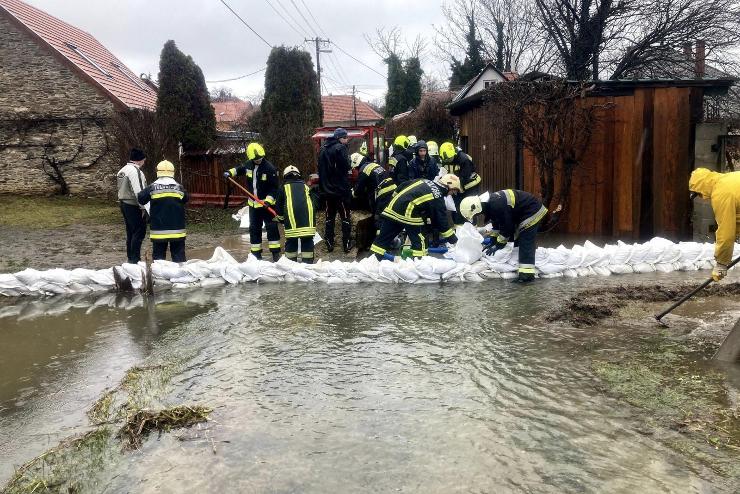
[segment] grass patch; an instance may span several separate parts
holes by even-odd
[[[96,492],[101,488],[94,473],[115,460],[118,455],[114,446],[115,440],[110,429],[103,426],[83,435],[70,438],[20,467],[2,491],[5,494],[65,492],[63,493]]]
[[[168,432],[174,429],[187,427],[207,421],[212,409],[201,406],[178,406],[156,411],[144,409],[135,411],[127,416],[124,425],[120,430],[117,436],[121,439],[126,449],[136,449],[140,448],[145,438],[153,431]]]
[[[723,374],[702,368],[697,362],[702,358],[682,343],[674,343],[659,339],[645,343],[640,350],[618,360],[592,362],[592,369],[601,382],[603,391],[645,411],[641,416],[645,423],[643,429],[653,432],[668,429],[678,432],[682,436],[672,436],[665,441],[669,447],[706,465],[722,475],[735,477],[740,476],[740,468],[732,467],[740,450],[740,410],[729,401],[726,382]]]
[[[7,195],[0,197],[0,207],[4,213],[0,217],[0,225],[33,229],[43,229],[64,227],[76,224],[91,224],[100,225],[122,223],[121,215],[117,203],[111,200],[61,196],[41,197],[31,197]]]

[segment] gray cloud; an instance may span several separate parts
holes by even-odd
[[[219,0],[136,0],[118,1],[60,0],[25,0],[31,4],[93,35],[135,72],[157,74],[160,49],[166,40],[174,39],[181,50],[192,56],[202,69],[208,81],[232,78],[258,70],[265,66],[269,48],[234,16]],[[432,25],[444,25],[439,2],[420,0],[369,0],[225,0],[236,12],[272,45],[303,46],[313,54],[313,46],[304,43],[304,35],[328,37],[354,56],[384,74],[385,66],[364,40],[362,33],[372,33],[379,27],[403,26],[404,33],[410,41],[419,33],[426,37],[428,47],[423,66],[426,71],[440,77],[446,76],[446,65],[436,62]],[[385,91],[385,78],[362,66],[335,48],[333,54],[322,54],[322,66],[326,91],[337,94],[350,92],[352,84],[356,84],[363,100],[381,96]],[[229,82],[208,84],[212,87],[228,86],[239,96],[253,96],[263,88],[264,76],[262,72],[251,77]],[[319,29],[305,6],[311,10],[323,32]],[[277,15],[269,4],[283,14],[287,21]]]

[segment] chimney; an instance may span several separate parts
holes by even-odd
[[[686,42],[682,45],[683,47],[683,52],[686,60],[693,60],[692,42]]]
[[[704,77],[705,73],[705,60],[706,44],[704,40],[698,40],[696,43],[696,51],[695,70],[695,74],[696,78],[700,79]]]

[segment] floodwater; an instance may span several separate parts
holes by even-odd
[[[423,285],[250,285],[160,295],[156,306],[110,294],[102,299],[53,299],[0,308],[0,485],[12,475],[13,469],[72,434],[89,430],[85,412],[106,387],[114,388],[128,368],[187,353],[188,361],[174,377],[171,389],[161,400],[169,404],[203,404],[215,409],[207,429],[208,440],[178,440],[176,434],[152,435],[139,452],[121,454],[121,460],[96,473],[108,492],[732,492],[732,488],[716,484],[712,472],[636,431],[635,411],[600,392],[580,342],[592,330],[550,329],[534,316],[583,287],[579,280],[542,280],[524,287],[500,281],[475,284]],[[602,283],[687,279],[684,274],[611,278]],[[630,345],[629,335],[610,334],[602,351]]]

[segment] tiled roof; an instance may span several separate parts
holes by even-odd
[[[321,97],[322,105],[324,113],[323,121],[325,126],[340,122],[353,122],[355,119],[353,105],[353,97],[350,95],[330,95]],[[382,119],[381,115],[366,103],[361,100],[356,98],[357,122],[378,121]]]
[[[156,92],[127,67],[90,34],[77,28],[19,0],[0,0],[0,13],[5,12],[32,33],[39,42],[71,62],[72,66],[95,84],[115,103],[128,108],[143,108],[154,109],[156,105]]]
[[[253,110],[253,104],[250,102],[236,98],[225,101],[213,101],[212,103],[215,113],[217,123],[229,123],[239,121],[250,114]]]

